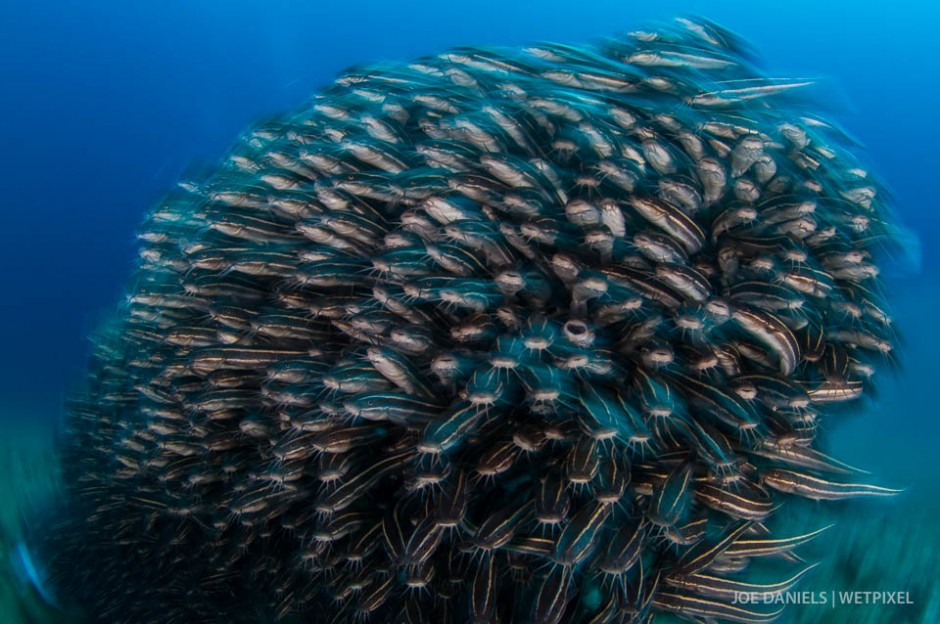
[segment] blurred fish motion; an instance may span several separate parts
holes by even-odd
[[[140,231],[140,258],[126,300],[97,336],[86,390],[72,398],[64,456],[66,504],[39,547],[57,597],[83,604],[95,618],[109,622],[233,622],[274,621],[494,623],[641,622],[665,611],[696,621],[766,622],[778,612],[732,603],[735,592],[789,590],[808,569],[786,569],[772,586],[750,583],[742,571],[774,556],[800,561],[793,550],[819,533],[771,535],[765,523],[789,495],[827,500],[893,494],[817,448],[819,422],[869,393],[876,368],[894,364],[895,331],[880,294],[877,259],[896,246],[887,199],[877,180],[857,163],[841,130],[807,111],[806,81],[763,76],[744,42],[720,27],[696,17],[580,47],[546,43],[515,50],[463,47],[411,63],[353,67],[300,110],[248,131],[212,175],[183,184],[153,209]]]

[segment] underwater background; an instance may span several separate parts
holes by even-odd
[[[913,606],[791,606],[780,622],[940,622],[940,525],[935,520],[940,507],[938,394],[940,390],[940,266],[938,208],[940,66],[939,7],[928,2],[597,2],[361,2],[335,3],[271,1],[127,3],[6,0],[0,8],[0,335],[0,494],[3,558],[11,561],[21,512],[42,507],[55,492],[50,442],[63,416],[66,392],[80,382],[90,349],[87,338],[123,294],[135,255],[135,232],[146,210],[189,171],[212,166],[250,123],[298,106],[345,68],[361,62],[409,59],[459,45],[516,45],[543,40],[578,43],[685,14],[700,14],[738,33],[752,44],[770,75],[820,78],[820,110],[859,141],[863,162],[889,186],[899,218],[909,230],[908,254],[883,274],[895,320],[903,336],[900,373],[882,375],[877,395],[853,414],[827,420],[826,450],[842,461],[870,470],[876,483],[908,490],[896,499],[793,505],[793,533],[837,522],[837,526],[801,554],[809,561],[823,560],[800,586],[807,591],[909,591]],[[61,621],[62,614],[44,613],[15,570],[0,561],[0,622]]]

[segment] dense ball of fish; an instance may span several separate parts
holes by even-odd
[[[820,499],[887,494],[885,489],[845,482],[850,469],[813,448],[820,420],[833,405],[862,397],[877,363],[891,360],[892,328],[879,298],[874,254],[891,239],[880,187],[844,152],[841,132],[793,104],[804,83],[762,77],[737,38],[706,21],[685,21],[582,48],[550,44],[515,51],[465,47],[414,62],[353,68],[295,114],[263,124],[244,136],[218,171],[171,194],[151,212],[142,230],[140,260],[126,303],[97,339],[88,392],[74,398],[66,461],[74,507],[56,560],[82,576],[59,569],[59,586],[109,622],[251,621],[279,618],[339,622],[639,622],[660,611],[738,621],[768,621],[768,612],[733,604],[730,579],[763,554],[786,554],[809,536],[767,536],[762,525],[788,493]]]

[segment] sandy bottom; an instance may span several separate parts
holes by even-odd
[[[47,603],[29,580],[25,572],[19,544],[23,536],[26,519],[39,510],[48,509],[58,494],[59,478],[54,450],[54,432],[51,426],[30,426],[0,421],[0,622],[7,624],[67,624],[80,621],[73,615],[67,614]]]
[[[832,502],[790,501],[773,517],[772,530],[779,537],[802,534],[835,523],[833,527],[797,551],[806,564],[772,561],[762,562],[753,571],[762,583],[778,582],[791,576],[807,564],[820,562],[789,595],[791,600],[802,600],[804,604],[789,604],[778,622],[800,624],[919,624],[923,622],[940,622],[940,581],[935,574],[940,555],[940,526],[932,521],[940,511],[940,502],[919,496],[915,488],[893,500]],[[23,533],[24,519],[34,510],[46,508],[59,494],[52,428],[0,425],[0,622],[7,624],[69,624],[80,620],[49,605],[23,574],[16,546]],[[848,604],[855,592],[901,592],[893,598],[914,604]],[[765,612],[777,610],[778,606],[758,603],[751,608]],[[678,621],[662,616],[656,623]]]

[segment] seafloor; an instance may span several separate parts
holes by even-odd
[[[808,604],[788,606],[777,621],[783,624],[916,624],[940,621],[940,594],[935,592],[940,554],[940,532],[935,523],[940,503],[911,491],[894,500],[827,502],[792,500],[773,518],[779,535],[799,535],[833,523],[833,527],[797,551],[807,563],[820,562],[803,579],[797,589],[806,592],[833,592],[906,591],[913,605],[885,605]],[[57,476],[54,450],[54,433],[50,428],[4,425],[0,427],[0,597],[0,622],[7,624],[67,624],[82,622],[76,614],[52,608],[17,570],[16,544],[24,532],[24,513],[44,510],[55,497]],[[654,620],[657,624],[678,621],[661,615]],[[780,567],[776,567],[775,580],[780,580]]]

